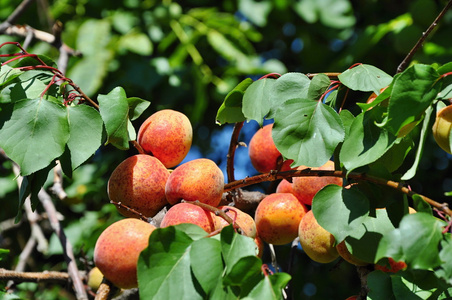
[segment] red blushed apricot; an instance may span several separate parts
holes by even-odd
[[[178,203],[170,208],[163,218],[160,227],[164,228],[165,227],[186,223],[189,223],[197,225],[203,229],[208,233],[215,231],[219,226],[217,222],[215,214],[209,211],[205,210],[198,206],[188,203]]]
[[[337,251],[335,247],[335,240],[334,236],[318,224],[313,214],[312,209],[305,214],[299,225],[298,233],[300,241],[302,248],[307,255],[313,260],[320,263],[328,263],[333,261],[339,256]]]
[[[249,237],[254,238],[256,237],[256,225],[254,220],[251,216],[246,213],[235,207],[227,206],[221,206],[217,208],[224,210],[223,211],[232,219],[233,219],[243,232],[243,234]],[[225,219],[220,216],[216,216],[220,228],[230,225]]]
[[[257,234],[264,242],[277,245],[281,245],[289,243],[298,236],[298,226],[301,220],[307,211],[306,207],[292,194],[288,193],[275,193],[265,197],[259,204],[255,213],[255,221],[257,230]]]
[[[138,219],[131,218],[127,218],[114,223],[105,229],[99,237],[96,243],[94,251],[94,262],[102,274],[117,287],[126,289],[130,288],[137,287],[137,263],[140,252],[148,246],[149,236],[155,230],[155,226]]]
[[[157,112],[152,115],[147,119],[143,123],[140,127],[137,136],[137,141],[147,154],[151,154],[156,157],[168,168],[178,165],[186,156],[191,146],[192,142],[193,133],[191,124],[188,118],[182,113],[169,109],[165,109]]]
[[[118,165],[112,173],[108,182],[107,190],[110,200],[119,203],[119,202],[141,213],[147,217],[152,217],[168,203],[165,196],[165,188],[166,182],[170,174],[163,164],[157,158],[144,154],[140,154],[129,157]],[[137,215],[123,208],[118,208],[119,213],[127,217],[138,217]]]
[[[293,177],[293,189],[298,198],[303,203],[307,205],[312,205],[313,198],[318,191],[324,187],[329,184],[334,184],[342,186],[342,178],[336,177],[330,177],[323,176],[319,177]],[[334,161],[329,161],[321,167],[316,168],[312,168],[312,170],[334,170]],[[306,168],[305,166],[301,166],[296,169],[302,170]]]
[[[214,206],[218,206],[221,200],[224,188],[224,176],[221,170],[212,160],[202,158],[190,161],[179,166],[171,172],[166,184],[165,191],[166,197],[168,202],[173,205],[181,201],[182,199],[186,201],[192,201],[199,200],[200,202]]]
[[[281,153],[279,151],[276,147],[273,140],[271,131],[272,131],[273,124],[266,125],[255,133],[250,142],[248,147],[249,151],[249,156],[253,166],[258,172],[262,173],[266,173],[277,169],[279,160],[282,159]],[[280,171],[286,171],[291,169],[290,165],[294,160],[286,160],[283,164]]]

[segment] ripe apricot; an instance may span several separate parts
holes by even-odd
[[[160,227],[164,228],[169,226],[176,225],[184,223],[189,223],[194,224],[199,226],[203,229],[208,233],[215,231],[219,226],[215,214],[200,207],[189,203],[178,203],[170,208],[163,218]]]
[[[155,230],[155,226],[138,219],[132,218],[128,218],[115,222],[104,230],[99,237],[96,243],[94,251],[94,262],[102,274],[117,287],[126,289],[130,288],[137,287],[137,264],[140,253],[148,246],[149,236]]]
[[[277,245],[281,245],[289,243],[298,236],[298,226],[301,220],[308,210],[293,194],[287,193],[275,193],[267,196],[260,202],[255,212],[255,219],[257,234],[264,242]]]
[[[108,182],[107,190],[110,200],[119,203],[119,202],[141,213],[147,217],[152,217],[168,203],[165,196],[165,188],[166,182],[170,174],[163,164],[157,158],[144,154],[139,154],[130,157],[119,164],[112,173]],[[118,207],[118,211],[123,215],[127,217],[137,217],[139,216],[124,208]]]
[[[450,135],[452,127],[452,104],[439,110],[436,117],[435,122],[432,129],[434,138],[438,145],[445,151],[450,154],[452,153],[450,146]]]
[[[233,219],[243,232],[243,234],[249,237],[254,238],[256,237],[256,225],[254,219],[248,214],[235,207],[227,206],[221,206],[217,208],[224,210],[231,219]],[[220,228],[230,225],[225,219],[220,216],[216,216]]]
[[[307,255],[313,260],[320,263],[328,263],[333,261],[339,256],[337,251],[335,247],[335,240],[334,236],[318,224],[312,211],[313,210],[309,210],[302,219],[299,225],[298,233],[300,241],[302,248]]]
[[[191,124],[188,118],[182,113],[169,109],[165,109],[156,112],[143,122],[139,129],[137,136],[137,141],[147,154],[151,154],[156,157],[168,168],[178,165],[185,157],[190,149],[192,142],[193,132]]]
[[[248,147],[249,151],[249,156],[252,164],[257,171],[261,173],[265,173],[269,172],[278,168],[278,161],[282,159],[282,155],[276,147],[273,140],[271,131],[272,131],[273,124],[269,124],[261,128],[255,133],[250,142]],[[294,160],[286,160],[281,167],[280,171],[286,171],[291,169],[290,165]]]

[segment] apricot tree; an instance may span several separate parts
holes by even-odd
[[[331,264],[348,263],[355,264],[361,289],[352,292],[360,299],[447,299],[452,292],[452,244],[450,228],[452,213],[447,204],[438,202],[408,184],[416,176],[428,139],[435,137],[442,149],[451,149],[450,126],[444,107],[450,105],[452,62],[424,64],[411,62],[412,55],[436,26],[451,5],[451,0],[399,67],[396,74],[391,75],[374,65],[358,63],[338,72],[312,73],[271,73],[254,80],[247,77],[228,92],[217,112],[216,121],[219,125],[234,124],[227,157],[227,181],[215,162],[204,158],[182,162],[191,144],[192,133],[188,119],[181,113],[184,125],[176,131],[184,137],[177,140],[174,133],[157,148],[152,148],[167,132],[150,131],[172,118],[149,119],[139,125],[136,121],[149,107],[149,101],[127,96],[125,88],[117,87],[93,100],[48,57],[28,52],[19,42],[5,42],[0,45],[2,63],[0,71],[0,144],[2,154],[14,167],[19,185],[19,208],[16,220],[21,221],[22,207],[35,209],[42,204],[62,246],[68,273],[32,274],[1,269],[0,278],[10,288],[6,281],[51,280],[70,282],[77,299],[109,299],[121,288],[135,288],[142,299],[281,299],[296,298],[291,289],[297,284],[292,270],[297,261],[289,260],[287,268],[280,268],[274,245],[284,244],[294,254],[301,238],[301,251],[317,262]],[[80,274],[74,252],[58,219],[54,204],[46,188],[48,174],[55,172],[55,182],[63,175],[69,178],[101,148],[112,147],[133,153],[109,175],[107,207],[113,207],[126,217],[107,228],[100,236],[92,258],[105,277],[96,294],[90,294],[86,277]],[[236,148],[242,146],[239,132],[250,120],[259,123],[269,134],[260,138],[272,149],[258,153],[259,147],[253,144],[252,155],[271,157],[270,168],[255,168],[263,174],[236,179],[234,173]],[[249,191],[253,184],[282,181],[288,185],[285,193],[276,193],[276,185],[268,189],[268,195]],[[204,229],[196,222],[200,215],[208,219]],[[261,256],[263,240],[268,255]],[[8,254],[8,249],[1,249],[1,258]],[[263,126],[268,119],[274,122],[272,126]],[[197,214],[191,219],[187,216],[192,210]],[[134,227],[146,229],[136,234]],[[241,218],[239,209],[248,214]],[[129,221],[134,226],[122,226]]]

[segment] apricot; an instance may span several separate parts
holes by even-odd
[[[432,129],[434,138],[437,144],[445,151],[450,154],[452,153],[450,146],[450,137],[452,126],[452,104],[439,110],[436,116],[436,118]]]
[[[302,219],[299,225],[298,232],[299,237],[302,248],[307,255],[313,260],[320,263],[328,263],[334,261],[339,255],[335,247],[335,239],[333,235],[329,232],[319,225],[314,216],[312,210],[309,210]]]
[[[380,270],[387,273],[397,273],[398,271],[406,269],[407,265],[405,262],[401,261],[396,262],[393,258],[388,258],[388,261],[389,267],[378,264],[374,265],[376,270]]]
[[[188,118],[182,113],[169,109],[164,109],[153,114],[143,122],[139,129],[137,136],[137,141],[147,154],[151,154],[156,157],[168,168],[178,165],[186,156],[192,144],[193,132],[191,124]]]
[[[211,160],[203,158],[190,161],[179,166],[172,171],[166,183],[165,190],[167,200],[172,206],[182,200],[189,201],[199,200],[201,202],[217,207],[221,200],[224,188],[224,176],[220,168]]]
[[[243,232],[243,234],[249,237],[254,238],[256,237],[256,225],[254,219],[248,214],[235,207],[229,206],[221,206],[217,208],[224,210],[227,215],[234,220],[239,227],[240,227]],[[220,228],[230,225],[225,219],[220,216],[216,216]]]
[[[217,222],[215,214],[200,207],[189,203],[178,203],[170,208],[163,218],[160,227],[164,228],[169,226],[181,224],[185,223],[189,223],[197,225],[208,233],[215,231],[219,226]]]
[[[262,258],[264,251],[264,243],[260,237],[258,236],[257,235],[254,239],[255,242],[257,247],[256,250],[257,254],[257,257]]]
[[[102,273],[99,269],[98,267],[93,267],[88,274],[88,285],[93,291],[97,291],[97,290],[102,282],[103,278],[104,277]]]
[[[129,157],[119,164],[112,173],[108,182],[107,192],[110,199],[115,202],[120,203],[141,213],[147,217],[152,217],[167,204],[165,193],[165,188],[166,182],[170,174],[163,164],[156,158],[152,156],[144,154],[140,154]],[[118,207],[118,211],[126,217],[138,217],[136,214],[124,208]]]
[[[346,244],[345,245],[345,241],[343,241],[336,246],[337,251],[342,258],[346,261],[354,265],[359,266],[365,266],[369,264],[369,263],[362,260],[358,258],[349,251]]]
[[[294,240],[298,235],[298,226],[301,220],[308,210],[293,194],[287,193],[275,193],[267,196],[260,202],[255,212],[255,219],[257,234],[263,241],[270,244],[281,245],[286,244]]]
[[[156,227],[139,219],[132,218],[128,218],[115,222],[104,230],[99,237],[96,243],[94,251],[94,262],[102,274],[117,287],[126,289],[137,287],[137,263],[140,252],[148,246],[149,237]]]
[[[299,200],[303,203],[307,205],[312,205],[313,198],[318,191],[324,187],[329,184],[334,184],[342,186],[342,179],[338,177],[330,177],[323,176],[319,177],[293,177],[293,189]],[[334,170],[334,161],[329,161],[321,167],[313,168],[311,170]],[[306,168],[305,166],[301,166],[296,169],[301,170]]]
[[[250,141],[248,148],[249,150],[249,156],[252,164],[257,171],[261,173],[267,173],[278,168],[278,161],[282,159],[282,155],[276,147],[273,140],[271,131],[272,131],[273,124],[268,124],[261,128],[255,133]],[[294,160],[285,160],[283,164],[280,169],[282,171],[286,171],[291,169],[290,165]]]

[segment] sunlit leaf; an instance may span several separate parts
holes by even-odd
[[[292,99],[283,103],[278,109],[274,117],[275,121],[272,132],[272,135],[275,145],[285,158],[293,159],[296,166],[303,165],[311,167],[319,167],[326,163],[331,157],[337,145],[344,140],[345,131],[339,116],[332,108],[320,102],[306,99]]]
[[[227,94],[224,101],[219,109],[217,113],[216,119],[217,123],[221,125],[227,123],[233,123],[245,121],[245,117],[242,111],[242,104],[243,96],[246,90],[253,82],[252,78],[247,78],[241,82],[231,91]]]
[[[257,121],[261,125],[263,124],[263,120],[270,110],[272,104],[270,101],[270,95],[275,83],[275,79],[265,78],[260,80],[254,81],[246,90],[243,98],[242,109],[243,114],[248,121],[253,120]]]
[[[3,148],[7,155],[20,166],[22,175],[25,176],[44,168],[63,153],[67,142],[69,138],[69,126],[66,114],[65,108],[61,105],[39,98],[36,99],[24,100],[16,102],[10,118],[4,122],[2,127],[0,120],[0,147]]]
[[[353,90],[355,90],[367,92],[371,91],[379,94],[381,89],[389,85],[392,81],[392,77],[383,71],[371,65],[361,64],[356,66],[341,73],[338,77],[341,83]]]

